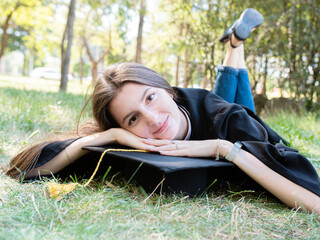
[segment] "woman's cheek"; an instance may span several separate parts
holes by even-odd
[[[178,135],[180,127],[179,123],[176,122],[174,125],[173,129],[172,130],[172,139],[176,139],[174,138]]]
[[[152,138],[152,136],[149,131],[147,127],[142,127],[138,128],[131,132],[134,134],[142,138]]]

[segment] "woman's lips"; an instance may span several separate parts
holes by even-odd
[[[166,131],[166,130],[168,126],[168,120],[169,116],[167,116],[166,120],[164,122],[158,130],[153,133],[154,134],[160,134]]]

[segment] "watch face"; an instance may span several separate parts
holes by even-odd
[[[241,143],[237,141],[237,142],[234,143],[234,146],[240,149],[242,146],[242,144]]]

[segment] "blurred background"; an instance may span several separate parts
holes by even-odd
[[[0,80],[5,76],[54,79],[59,82],[60,91],[67,91],[70,81],[82,84],[91,84],[106,66],[118,62],[139,62],[155,70],[164,76],[172,85],[184,87],[199,87],[213,90],[217,68],[222,62],[226,47],[217,40],[223,31],[237,19],[245,8],[250,7],[255,8],[263,14],[265,21],[259,29],[253,32],[245,44],[247,66],[250,74],[252,89],[256,99],[256,105],[265,104],[267,99],[284,97],[302,102],[308,110],[319,109],[320,81],[319,55],[320,51],[320,0],[274,0],[262,1],[236,0],[230,1],[220,0],[54,0],[1,0],[0,5],[0,48]]]

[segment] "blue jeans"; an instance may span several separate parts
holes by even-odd
[[[232,67],[224,66],[218,67],[218,72],[215,86],[213,92],[221,97],[225,100],[231,103],[236,103],[247,107],[255,112],[255,110],[253,98],[250,84],[249,80],[248,71],[245,69],[236,69]]]

